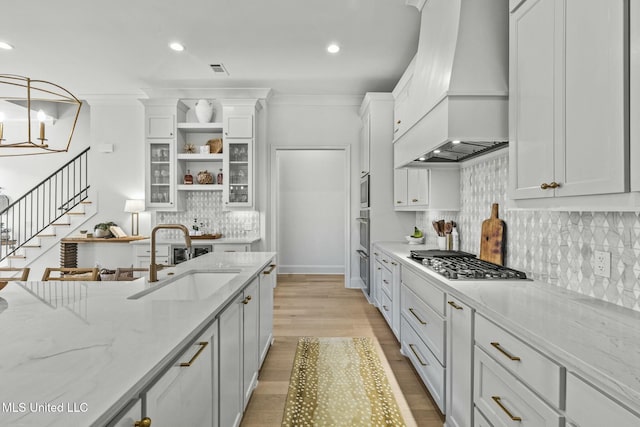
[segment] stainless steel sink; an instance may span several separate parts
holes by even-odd
[[[238,275],[239,270],[220,270],[222,271],[195,272],[175,277],[162,282],[157,282],[158,284],[128,297],[128,299],[140,299],[142,298],[154,300],[201,300],[207,298],[227,284]]]

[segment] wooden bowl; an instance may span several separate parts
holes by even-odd
[[[215,139],[211,139],[205,144],[209,145],[210,149],[210,153],[214,154],[215,153],[222,153],[223,151],[223,141],[220,137]]]

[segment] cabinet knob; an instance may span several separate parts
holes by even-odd
[[[401,120],[397,120],[396,124],[397,122],[397,124],[401,124]]]
[[[412,199],[412,203],[413,201],[414,203],[419,201],[417,200],[419,199]]]
[[[560,184],[554,181],[548,184],[546,183],[542,183],[540,187],[540,188],[544,190],[548,189],[552,189],[559,188],[560,186]]]
[[[151,419],[147,417],[146,417],[141,420],[134,423],[134,427],[150,427],[152,422],[151,423]]]

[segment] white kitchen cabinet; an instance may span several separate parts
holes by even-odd
[[[625,0],[527,0],[512,13],[510,19],[510,82],[509,111],[510,147],[510,197],[520,199],[620,193],[628,189],[628,161],[625,157],[627,138],[625,134],[626,60],[625,43]]]
[[[141,268],[149,268],[151,261],[151,252],[150,245],[134,245],[135,263],[136,267]],[[167,265],[171,264],[170,248],[170,244],[157,244],[155,250],[156,264]]]
[[[381,250],[374,245],[372,252],[373,252],[373,257],[372,276],[371,274],[372,281],[371,294],[371,298],[374,302],[375,306],[380,309],[381,308],[382,288],[382,271]]]
[[[460,203],[459,198],[459,169],[458,165],[438,166],[433,165],[428,167],[394,168],[394,201],[396,210],[459,210]]]
[[[410,112],[409,100],[412,76],[415,59],[415,56],[414,58],[405,71],[403,75],[392,92],[394,99],[394,117],[393,140],[395,141],[405,133],[409,126],[410,122],[409,116]]]
[[[497,363],[480,348],[476,346],[474,354],[474,403],[494,427],[511,426],[516,422],[518,426],[527,427],[561,427],[564,423],[564,418],[555,410],[536,395],[524,384],[511,375],[507,370]]]
[[[636,426],[640,425],[640,418],[637,407],[635,413],[633,413],[585,381],[573,374],[567,374],[566,403],[566,415],[570,424],[579,427],[624,426]]]
[[[255,173],[255,162],[254,155],[256,136],[256,119],[259,103],[255,100],[223,100],[223,121],[224,125],[223,138],[223,203],[226,209],[241,208],[250,208],[254,205]]]
[[[171,139],[148,139],[145,146],[146,166],[146,206],[149,208],[170,210],[176,206],[176,191],[175,183],[176,179],[175,164],[175,141]]]
[[[243,399],[243,412],[247,405],[252,394],[257,384],[257,380],[259,367],[260,347],[260,335],[259,324],[260,318],[259,314],[260,306],[259,279],[257,277],[245,288],[242,301],[243,307]]]
[[[445,369],[429,349],[403,315],[401,318],[401,346],[402,352],[411,362],[436,403],[441,412],[445,413]]]
[[[405,284],[401,288],[401,313],[407,323],[411,325],[416,333],[422,340],[437,359],[441,365],[445,366],[445,354],[446,326],[445,318],[441,316],[411,290]]]
[[[400,271],[400,265],[395,259],[384,252],[379,251],[379,266],[381,269],[378,274],[381,302],[381,311],[388,323],[396,338],[400,339]]]
[[[224,115],[224,134],[226,138],[252,138],[254,135],[254,119],[253,114],[247,114],[236,109],[231,110],[228,107]]]
[[[273,321],[274,299],[274,289],[276,285],[277,275],[275,270],[277,265],[272,263],[260,273],[259,292],[259,302],[260,300],[259,315],[260,318],[259,323],[259,366],[261,367],[265,359],[273,340]]]
[[[465,427],[473,425],[473,345],[474,341],[473,328],[473,309],[451,295],[447,295],[446,357],[446,423],[448,427]]]
[[[157,381],[154,385],[149,388],[144,395],[146,411],[145,416],[151,419],[153,427],[173,427],[178,425],[205,426],[217,426],[217,412],[217,389],[214,385],[218,338],[218,325],[216,321],[204,332],[195,341]]]
[[[370,171],[370,114],[366,113],[362,118],[362,126],[360,138],[361,140],[360,154],[361,158],[361,169],[360,176],[366,176]]]
[[[638,0],[633,0],[630,2],[629,19],[630,45],[630,80],[629,84],[630,92],[630,117],[639,117],[640,113],[640,4]],[[640,192],[640,120],[630,120],[630,156],[631,191],[636,192]]]
[[[146,138],[166,138],[170,139],[174,138],[175,120],[175,116],[171,113],[164,115],[150,115],[146,117]]]
[[[552,359],[548,357],[538,348],[533,347],[481,315],[476,315],[475,320],[475,344],[480,347],[506,369],[521,380],[556,407],[562,407],[562,386],[565,375],[565,369]]]
[[[476,427],[493,427],[491,424],[477,408],[478,407],[474,407],[473,416],[473,426]]]
[[[243,349],[243,305],[244,297],[242,293],[235,298],[231,302],[219,316],[219,345],[221,350],[219,358],[219,426],[224,427],[235,427],[239,426],[244,411],[243,386],[243,363],[242,359]]]

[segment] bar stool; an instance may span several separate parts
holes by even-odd
[[[131,281],[137,279],[134,275],[135,272],[147,272],[150,270],[147,268],[135,268],[116,268],[115,279],[117,281]]]
[[[0,267],[0,289],[4,288],[8,281],[27,281],[29,276],[30,268],[26,267],[22,268],[10,267]]]

